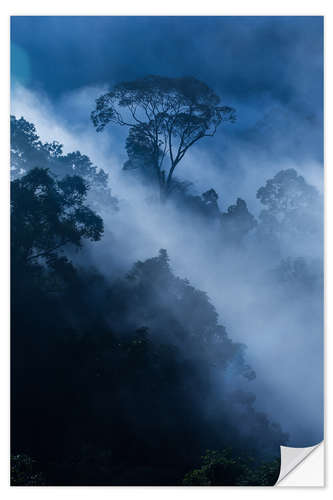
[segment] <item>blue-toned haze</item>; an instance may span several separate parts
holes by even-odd
[[[34,123],[43,141],[59,140],[67,152],[79,149],[109,173],[112,192],[121,199],[136,199],[137,193],[122,180],[121,169],[126,158],[125,147],[126,129],[108,126],[102,134],[97,134],[90,119],[95,99],[116,83],[154,74],[173,77],[192,76],[208,84],[221,98],[223,104],[237,108],[236,124],[222,124],[213,138],[205,138],[191,149],[177,168],[176,177],[193,182],[192,190],[199,194],[213,187],[218,192],[220,209],[224,210],[239,197],[245,199],[251,212],[257,216],[262,208],[256,198],[257,189],[282,169],[294,168],[322,193],[323,169],[323,18],[315,17],[56,17],[13,17],[11,21],[12,73],[12,113]],[[179,275],[188,277],[195,286],[207,291],[232,337],[247,344],[249,358],[259,377],[253,384],[257,393],[258,407],[277,416],[284,430],[291,433],[291,445],[314,445],[322,436],[322,388],[321,297],[296,300],[293,306],[264,280],[265,260],[259,253],[252,261],[253,269],[247,269],[247,260],[238,258],[226,268],[204,268],[201,264],[206,258],[207,242],[188,228],[183,228],[174,216],[174,232],[168,233],[161,229],[161,220],[166,220],[144,208],[136,214],[125,203],[122,211],[110,221],[111,232],[123,248],[121,255],[124,271],[135,260],[148,258],[163,246],[168,249],[173,267]],[[311,258],[321,258],[322,246],[293,242],[288,255],[297,257],[302,245],[302,255]],[[105,273],[108,268],[107,253],[113,246],[102,246],[95,258]],[[121,213],[132,215],[125,220]],[[293,407],[296,396],[297,408]]]
[[[13,17],[11,30],[12,48],[12,83],[19,83],[31,91],[46,95],[62,122],[70,128],[93,129],[89,116],[93,100],[100,92],[91,90],[86,109],[63,101],[69,93],[77,92],[83,88],[104,88],[120,81],[133,79],[150,74],[169,76],[193,76],[207,83],[222,97],[222,102],[236,108],[239,121],[233,126],[221,127],[213,141],[205,141],[196,147],[195,153],[205,164],[206,173],[189,168],[189,158],[178,174],[202,184],[203,190],[218,172],[229,187],[219,186],[222,199],[232,202],[236,195],[245,195],[247,190],[259,188],[261,181],[274,170],[273,164],[296,166],[311,178],[317,176],[316,183],[320,184],[319,166],[323,159],[322,136],[323,66],[323,20],[319,17],[77,17]],[[250,170],[256,169],[256,183]],[[209,159],[205,156],[209,147]]]

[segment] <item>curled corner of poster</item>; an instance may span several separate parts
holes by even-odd
[[[303,448],[297,448],[282,446],[280,446],[281,456],[281,465],[279,477],[276,483],[276,486],[281,487],[324,487],[325,483],[324,476],[324,441],[314,446]]]

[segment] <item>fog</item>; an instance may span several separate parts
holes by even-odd
[[[246,345],[246,360],[256,372],[255,380],[239,380],[230,376],[230,390],[241,388],[256,394],[255,408],[264,411],[289,434],[288,446],[310,446],[323,440],[323,383],[322,210],[320,205],[313,207],[314,231],[307,231],[306,224],[294,232],[279,235],[278,245],[258,236],[262,206],[256,196],[257,190],[282,170],[293,169],[318,191],[320,198],[323,192],[322,168],[320,162],[304,157],[298,161],[287,153],[289,148],[283,146],[284,136],[282,132],[271,145],[264,148],[240,134],[240,138],[221,135],[222,139],[206,138],[199,145],[192,148],[177,167],[175,174],[178,179],[192,182],[189,194],[198,195],[212,188],[219,194],[219,210],[223,212],[240,197],[246,201],[249,211],[256,217],[259,225],[248,233],[242,242],[232,245],[224,238],[219,224],[197,216],[190,211],[182,211],[172,198],[163,206],[158,201],[153,189],[128,172],[121,170],[127,155],[124,148],[127,130],[110,126],[102,133],[96,133],[88,118],[96,99],[108,86],[84,87],[63,95],[51,103],[45,95],[16,85],[12,94],[12,114],[34,123],[42,141],[56,140],[63,144],[65,153],[77,150],[88,155],[93,162],[108,173],[112,195],[118,199],[118,211],[106,210],[101,205],[100,213],[104,220],[105,234],[100,242],[87,244],[79,255],[72,256],[79,263],[88,262],[102,272],[111,281],[126,274],[134,262],[156,256],[161,247],[167,250],[174,275],[187,279],[195,287],[206,292],[219,315],[219,323],[225,326],[231,339]],[[312,278],[310,284],[302,280],[292,283],[281,280],[280,262],[289,258],[296,259],[305,258],[306,270]],[[253,135],[264,133],[265,116],[253,125]],[[233,125],[221,125],[222,129]]]

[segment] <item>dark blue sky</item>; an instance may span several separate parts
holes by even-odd
[[[241,172],[240,151],[252,157],[252,162],[258,156],[276,160],[280,163],[287,159],[298,163],[323,161],[322,109],[323,102],[323,17],[56,17],[50,17],[13,17],[11,21],[12,56],[12,81],[22,83],[25,87],[46,93],[51,101],[56,102],[63,93],[87,86],[105,84],[111,85],[119,81],[132,79],[149,74],[158,74],[172,76],[192,75],[210,85],[222,98],[223,103],[236,107],[238,115],[237,125],[219,131],[213,142],[198,145],[198,150],[210,146],[213,161],[224,163],[224,168]],[[67,120],[75,119],[71,116],[63,117]]]

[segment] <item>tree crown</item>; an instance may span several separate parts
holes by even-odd
[[[113,90],[99,97],[96,101],[96,108],[90,116],[97,131],[102,131],[108,123],[112,123],[132,128],[126,145],[129,151],[134,148],[145,154],[150,150],[150,156],[159,180],[160,184],[170,184],[174,168],[182,159],[188,149],[200,139],[206,136],[213,136],[222,121],[235,122],[235,110],[228,106],[221,106],[219,97],[204,83],[192,77],[172,78],[151,75],[131,82],[122,82],[115,86]],[[170,167],[167,178],[162,167],[165,156],[169,157]]]
[[[27,262],[39,258],[50,259],[56,256],[55,251],[67,244],[71,244],[77,247],[82,246],[82,239],[99,240],[103,232],[103,220],[84,203],[87,193],[87,186],[84,180],[78,176],[68,176],[59,181],[55,180],[46,169],[35,168],[21,178],[12,181],[11,186],[12,245],[14,258]]]

